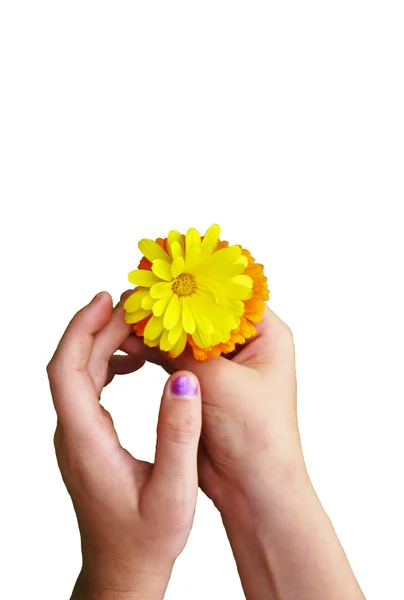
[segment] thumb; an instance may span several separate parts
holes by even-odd
[[[181,504],[189,502],[195,503],[198,485],[197,464],[197,455],[199,440],[201,432],[201,397],[198,379],[190,371],[179,371],[171,376],[166,383],[161,403],[157,431],[157,442],[155,463],[149,485],[149,491],[158,498],[177,501]]]

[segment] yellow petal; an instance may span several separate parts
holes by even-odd
[[[202,331],[198,328],[197,328],[192,337],[195,343],[199,348],[206,349],[210,348],[212,344],[211,343],[211,339],[210,335],[207,334]]]
[[[161,279],[165,281],[172,281],[171,264],[164,260],[157,259],[152,262],[152,270],[155,275]]]
[[[195,228],[190,228],[186,233],[186,244],[185,267],[185,271],[191,271],[197,265],[200,260],[201,252],[201,237],[199,232]]]
[[[137,323],[138,322],[142,320],[148,316],[152,314],[153,313],[149,310],[140,309],[132,313],[129,313],[125,314],[125,319],[126,323],[131,324]]]
[[[150,340],[154,340],[159,337],[163,330],[163,316],[157,317],[153,315],[148,322],[145,328],[144,333],[144,337]]]
[[[168,296],[169,296],[173,293],[172,290],[172,283],[170,282],[163,282],[159,281],[159,282],[153,285],[150,289],[150,293],[151,297],[158,299],[158,298],[162,298]]]
[[[196,324],[198,330],[205,333],[209,335],[213,332],[213,324],[212,320],[210,316],[209,303],[209,298],[206,296],[198,295],[194,294],[193,296],[189,297],[189,304],[193,314]]]
[[[145,296],[149,295],[149,289],[140,289],[135,291],[132,295],[128,297],[124,304],[124,308],[126,312],[133,312],[141,308],[141,302]]]
[[[175,241],[171,244],[171,248],[170,248],[173,259],[175,259],[179,257],[183,258],[184,255],[183,246],[180,245],[179,242]]]
[[[171,266],[171,270],[173,278],[175,279],[184,272],[184,260],[182,257],[178,257],[176,258],[175,258]]]
[[[172,256],[174,259],[177,255],[184,256],[184,242],[183,237],[178,231],[174,230],[173,230],[169,232],[168,237],[168,245]],[[178,249],[175,245],[175,248],[173,247],[176,242],[180,247],[180,254],[178,254]]]
[[[208,280],[223,281],[237,275],[245,269],[244,265],[236,262],[241,253],[241,248],[238,246],[232,246],[227,248],[223,248],[215,252],[211,255],[201,261],[194,267],[193,274],[199,279]]]
[[[226,296],[233,299],[240,300],[248,300],[252,295],[252,290],[245,286],[230,282],[224,282],[223,285],[225,290]]]
[[[128,278],[131,283],[144,287],[150,287],[156,283],[158,283],[160,280],[155,274],[148,270],[134,270],[129,273]]]
[[[214,296],[216,303],[225,305],[227,300],[225,295],[223,285],[219,282],[208,281],[204,281],[198,280],[198,289],[202,291],[210,293]]]
[[[187,334],[183,331],[180,336],[178,340],[174,345],[170,351],[170,355],[172,358],[176,358],[178,356],[184,351],[187,341]]]
[[[237,328],[240,322],[240,317],[244,311],[244,303],[236,300],[227,299],[225,305],[221,305],[216,302],[212,294],[207,294],[202,296],[203,304],[198,309],[202,308],[212,321],[213,325],[212,331],[207,330],[203,324],[197,320],[197,335],[204,345],[203,348],[208,347],[208,341],[212,345],[222,342],[225,343],[230,339],[231,331]],[[209,331],[210,340],[204,336]]]
[[[226,307],[226,311],[227,311],[229,315],[237,316],[241,316],[244,312],[245,306],[244,308],[244,304],[241,300],[237,299],[232,299],[232,298],[227,300]]]
[[[159,345],[161,350],[166,351],[170,351],[173,345],[174,344],[170,344],[168,338],[169,332],[165,329],[162,334],[161,336]]]
[[[243,267],[247,267],[249,263],[247,257],[245,255],[241,254],[239,258],[235,261],[237,264],[241,264],[245,266]]]
[[[189,228],[186,233],[186,253],[195,251],[200,252],[201,238],[199,231],[194,228]]]
[[[223,263],[219,265],[210,265],[208,268],[204,266],[200,265],[201,267],[199,270],[199,265],[197,266],[198,272],[194,274],[198,281],[209,282],[223,282],[232,278],[236,276],[240,273],[245,269],[244,265],[236,262],[232,264],[230,263]]]
[[[228,247],[222,248],[213,253],[207,260],[212,261],[210,262],[215,263],[219,261],[223,261],[232,263],[236,261],[240,257],[241,253],[241,247],[238,245],[233,245]]]
[[[215,346],[221,343],[225,343],[229,340],[231,336],[231,332],[228,332],[225,337],[222,332],[221,332],[216,329],[214,329],[214,330],[210,337],[211,337],[211,346]],[[227,338],[228,339],[223,339],[223,338]]]
[[[192,311],[189,305],[189,298],[183,296],[182,301],[182,321],[184,329],[187,333],[192,334],[194,333],[196,327],[195,320],[193,316]]]
[[[171,262],[171,260],[167,253],[161,247],[158,243],[150,239],[143,239],[137,244],[140,250],[147,259],[151,262],[157,259],[159,259]]]
[[[160,337],[155,338],[157,339],[152,340],[144,337],[143,340],[146,345],[150,347],[156,347],[158,346],[160,341]]]
[[[142,300],[141,304],[141,308],[147,310],[152,310],[153,307],[156,301],[155,299],[150,296],[150,294],[147,294]]]
[[[238,275],[234,277],[229,280],[233,283],[235,283],[244,286],[250,289],[252,289],[253,285],[253,281],[252,278],[246,275]]]
[[[152,310],[153,310],[153,314],[157,317],[159,317],[163,315],[169,302],[171,298],[171,296],[165,296],[165,297],[158,299],[155,303]]]
[[[179,320],[177,324],[169,331],[168,340],[169,344],[175,345],[183,331],[184,331],[183,326],[181,320]]]
[[[169,330],[173,328],[177,323],[180,317],[181,313],[181,306],[180,301],[178,296],[174,294],[172,297],[164,315],[164,328]]]
[[[201,252],[202,256],[206,256],[211,254],[216,250],[220,235],[220,226],[214,223],[207,231],[201,244]]]

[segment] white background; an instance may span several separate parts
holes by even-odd
[[[0,1],[1,303],[1,495],[2,595],[9,600],[28,598],[56,600],[68,598],[80,565],[79,540],[73,510],[58,473],[52,443],[55,420],[44,368],[70,316],[103,288],[117,298],[127,286],[126,273],[138,265],[138,238],[164,236],[171,228],[206,227],[215,221],[221,224],[224,238],[247,247],[265,265],[272,293],[271,306],[294,330],[298,360],[300,423],[306,459],[314,484],[335,526],[368,600],[404,598],[403,566],[403,332],[404,50],[402,1],[188,2],[21,1]],[[241,599],[243,595],[219,516],[209,501],[201,495],[190,543],[179,560],[166,598]],[[123,444],[140,458],[153,458],[157,409],[165,375],[150,365],[141,372],[115,382],[102,397],[113,416]]]

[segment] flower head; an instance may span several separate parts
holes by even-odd
[[[175,357],[182,353],[187,343],[192,347],[195,358],[206,361],[210,356],[233,351],[237,343],[242,343],[257,332],[252,323],[260,320],[268,293],[262,265],[256,264],[249,252],[236,245],[231,246],[219,240],[220,230],[219,225],[212,225],[202,238],[197,230],[190,228],[184,236],[176,231],[171,231],[166,239],[142,239],[138,246],[144,256],[139,265],[139,269],[128,274],[129,281],[138,286],[134,292],[125,302],[125,322],[132,324],[136,333],[142,336],[146,345],[155,346]]]

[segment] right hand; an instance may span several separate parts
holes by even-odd
[[[281,478],[306,475],[298,430],[296,411],[296,381],[293,337],[288,327],[268,308],[262,321],[258,326],[258,333],[231,361],[223,357],[210,359],[206,364],[198,362],[187,352],[174,360],[156,349],[145,347],[141,339],[131,335],[121,347],[128,354],[160,364],[170,373],[178,369],[186,369],[198,376],[203,394],[203,425],[199,456],[199,474],[201,487],[223,513],[239,497],[248,499],[254,503],[267,496],[271,490],[266,488],[277,485]]]
[[[202,433],[199,456],[199,480],[202,488],[220,510],[247,600],[279,599],[324,600],[363,600],[363,596],[334,530],[311,484],[303,459],[296,413],[296,382],[294,344],[290,329],[268,308],[256,335],[231,361],[221,357],[200,364],[187,354],[171,361],[152,349],[145,349],[141,340],[132,336],[125,341],[123,349],[139,357],[163,364],[167,370],[185,368],[197,375],[201,384],[203,399]]]
[[[293,339],[289,328],[268,308],[255,336],[231,361],[221,357],[200,364],[187,354],[171,361],[156,350],[145,348],[141,339],[132,336],[125,341],[123,349],[136,356],[162,364],[168,371],[184,368],[198,375],[203,395],[203,421],[199,457],[199,479],[201,487],[213,500],[220,511],[235,558],[247,600],[279,599],[324,600],[360,600],[364,598],[333,528],[315,493],[306,470],[301,447],[297,421],[295,360]]]

